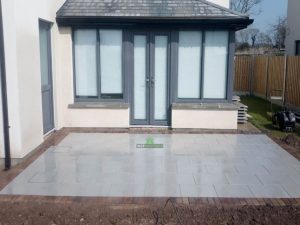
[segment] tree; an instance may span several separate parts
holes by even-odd
[[[260,46],[262,46],[271,47],[273,45],[272,40],[272,39],[268,34],[261,32],[257,35],[257,39],[256,43]]]
[[[279,17],[277,22],[274,24],[270,25],[270,33],[272,34],[273,38],[274,44],[279,50],[285,47],[285,42],[287,31],[287,21],[286,17]]]
[[[248,29],[243,29],[245,30],[242,30],[237,33],[236,34],[237,41],[241,43],[249,43],[250,39],[250,32],[249,34]]]
[[[256,43],[258,35],[260,33],[258,29],[252,28],[250,26],[250,28],[242,30],[236,33],[237,47],[237,49],[245,49],[249,47],[251,42],[251,46],[254,47]],[[258,8],[259,4],[264,0],[231,0],[231,9],[232,9],[241,13],[246,14],[258,14],[261,12]]]
[[[255,10],[254,9],[264,0],[231,0],[231,9],[232,9],[241,13],[246,14],[255,14]],[[254,47],[256,42],[257,36],[259,33],[259,29],[249,28],[248,29],[242,30],[236,33],[236,38],[239,43],[239,44],[243,44],[247,43],[247,44],[251,43],[251,46]]]
[[[259,30],[254,28],[249,28],[248,30],[250,34],[251,40],[251,46],[254,47],[256,42],[257,36],[259,34]]]
[[[237,33],[237,40],[241,43],[250,43],[251,41],[251,46],[254,47],[256,42],[257,36],[259,34],[259,30],[254,28],[249,28],[247,29],[241,30],[241,31]]]
[[[255,12],[254,9],[264,0],[231,0],[231,8],[234,10],[244,14],[255,14],[260,13],[260,9],[258,12]]]

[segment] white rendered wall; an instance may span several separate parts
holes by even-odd
[[[300,1],[298,0],[289,0],[288,3],[288,8],[287,19],[288,25],[286,41],[286,54],[290,55],[294,55],[295,53],[295,42],[296,40],[300,40],[300,17],[299,13],[300,9]]]
[[[230,0],[208,0],[211,2],[215,4],[217,4],[224,7],[229,8],[230,6]]]
[[[222,111],[218,110],[194,110],[172,109],[172,128],[182,128],[205,129],[214,129],[233,130],[237,129],[237,124],[238,112],[235,110]]]
[[[11,143],[11,152],[12,158],[22,158],[43,142],[42,104],[41,93],[39,38],[39,18],[53,22],[55,22],[55,18],[56,12],[65,0],[2,0],[4,35],[6,63],[8,103]],[[57,34],[57,29],[54,25],[52,32],[54,36]],[[54,50],[55,48],[55,43],[52,43]],[[53,51],[53,57],[55,57],[55,51]]]
[[[73,71],[72,41],[72,34],[70,28],[59,28],[59,35],[56,36],[56,56],[55,60],[56,66],[56,82],[57,86],[56,96],[57,110],[56,114],[57,122],[57,128],[68,127],[115,127],[119,128],[124,127],[129,127],[129,121],[130,117],[129,113],[129,109],[79,109],[69,108],[68,105],[74,103]]]

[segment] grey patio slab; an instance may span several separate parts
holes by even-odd
[[[154,134],[70,133],[59,145],[51,147],[2,190],[0,194],[63,196],[98,196],[121,197],[242,197],[263,197],[267,198],[300,197],[300,162],[284,150],[265,135],[213,134]],[[141,148],[137,146],[145,143],[150,136],[156,144],[163,144],[162,148]]]
[[[288,198],[292,197],[279,185],[249,185],[249,187],[252,193],[258,198]]]
[[[158,197],[179,197],[183,196],[181,194],[180,187],[181,186],[172,184],[168,183],[170,184],[163,184],[165,185],[157,184],[148,184],[145,188],[145,196]]]
[[[224,173],[215,174],[209,173],[196,173],[198,174],[194,174],[194,179],[195,177],[196,184],[212,184],[210,185],[217,184],[229,184],[229,182]]]
[[[272,184],[289,185],[297,185],[296,181],[290,176],[285,174],[275,174],[275,173],[271,175],[265,174],[261,174],[257,175],[261,182],[266,185],[268,184]]]
[[[108,196],[115,197],[144,197],[145,195],[145,191],[146,189],[144,185],[128,184],[124,184],[126,185],[112,185],[109,193]]]
[[[179,173],[202,173],[206,172],[206,166],[200,162],[198,164],[196,163],[188,163],[190,164],[184,163],[179,163],[177,164],[177,168]]]
[[[270,174],[270,172],[263,166],[259,165],[255,164],[257,165],[236,165],[235,167],[238,173],[242,175],[253,174],[251,175],[264,174]]]
[[[213,185],[180,185],[181,192],[181,196],[184,197],[217,197],[217,194]]]
[[[209,174],[223,174],[234,173],[238,173],[238,172],[234,165],[226,164],[227,165],[222,164],[219,164],[215,165],[206,165],[206,169]]]
[[[300,194],[300,185],[290,185],[284,184],[286,185],[283,185],[284,190],[292,197],[295,198],[299,198]]]
[[[215,189],[216,189],[217,195],[218,197],[233,198],[251,198],[255,197],[253,193],[251,192],[250,188],[246,185],[214,185]]]
[[[256,175],[248,174],[226,174],[226,176],[230,184],[237,185],[253,185],[262,184]]]

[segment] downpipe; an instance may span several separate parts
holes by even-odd
[[[5,170],[9,170],[11,167],[11,162],[10,143],[9,129],[8,106],[7,94],[6,75],[5,59],[4,38],[3,31],[2,4],[1,0],[0,1],[0,66],[1,86],[2,107],[3,127],[4,146],[5,156]]]

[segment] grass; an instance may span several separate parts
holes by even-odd
[[[242,96],[241,99],[242,103],[248,106],[248,114],[252,117],[248,119],[252,124],[261,130],[266,133],[269,133],[275,137],[280,138],[284,137],[288,134],[285,132],[283,132],[273,127],[271,119],[271,106],[270,102],[267,101],[258,97],[250,96]],[[300,141],[300,129],[298,126],[295,133],[292,134],[296,136]],[[282,107],[275,105],[273,105],[273,110],[274,112],[278,111],[282,109]],[[290,134],[292,133],[287,133]]]

